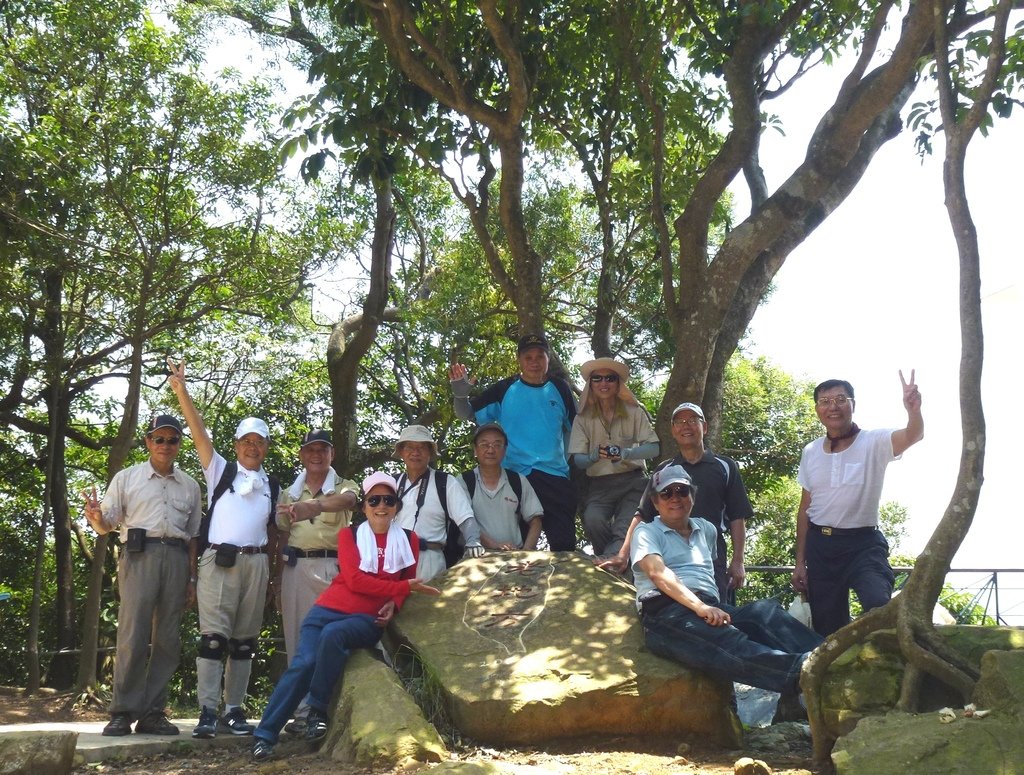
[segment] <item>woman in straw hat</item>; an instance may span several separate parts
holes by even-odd
[[[596,556],[616,553],[621,546],[647,482],[645,460],[658,456],[659,442],[647,413],[627,386],[629,371],[625,364],[612,358],[599,358],[583,363],[581,372],[586,384],[581,395],[581,410],[574,421],[568,451],[574,464],[587,472],[589,487],[583,506],[584,532]]]

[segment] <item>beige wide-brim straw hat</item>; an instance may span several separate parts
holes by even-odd
[[[625,404],[640,405],[638,400],[626,384],[629,377],[629,369],[627,365],[617,360],[610,358],[598,358],[585,362],[581,367],[581,374],[584,381],[584,385],[580,399],[580,406],[583,410],[588,404],[590,393],[590,378],[593,372],[599,370],[609,370],[615,372],[619,377],[619,389],[618,396]]]
[[[430,444],[432,450],[432,454],[435,458],[438,453],[437,445],[428,428],[422,425],[410,425],[403,428],[397,441],[394,448],[394,456],[398,458],[401,445],[405,442],[424,442]]]

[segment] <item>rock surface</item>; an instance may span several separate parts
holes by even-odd
[[[70,731],[10,732],[0,737],[0,775],[65,775],[71,772],[78,734]]]
[[[336,699],[329,732],[320,751],[334,760],[372,769],[383,769],[416,762],[439,762],[447,757],[447,750],[435,728],[427,721],[413,699],[405,690],[394,671],[365,649],[353,652],[347,664]]]
[[[868,716],[885,714],[894,708],[899,697],[903,675],[904,664],[893,629],[873,633],[866,642],[850,648],[831,665],[823,685],[823,702],[826,722],[835,736],[850,733],[860,720]],[[983,653],[993,650],[1005,651],[1024,650],[1024,630],[1004,627],[955,626],[935,628],[952,647],[974,664],[981,664]],[[922,711],[936,710],[945,706],[957,707],[963,704],[958,695],[936,681],[925,678],[920,705]]]
[[[490,745],[511,745],[595,734],[695,736],[732,747],[739,743],[741,729],[729,706],[730,684],[691,671],[647,652],[633,601],[633,587],[596,568],[588,558],[572,553],[512,552],[463,561],[433,581],[442,589],[442,597],[411,596],[389,631],[388,644],[393,653],[407,647],[419,656],[425,674],[441,695],[456,727],[465,735]]]
[[[894,712],[860,720],[853,731],[839,740],[831,756],[838,775],[873,775],[880,772],[898,772],[904,775],[1015,775],[1021,772],[1024,759],[1024,737],[1021,733],[1024,719],[1024,650],[994,650],[979,655],[978,649],[994,643],[1018,649],[1024,645],[1024,632],[1005,628],[956,628],[958,632],[946,633],[952,645],[982,665],[973,700],[978,709],[992,712],[982,718],[967,715],[958,703],[948,703],[955,712],[955,720],[943,724],[936,710],[913,715]]]
[[[831,756],[837,775],[878,775],[882,773],[899,773],[905,775],[1019,775],[1024,757],[1024,740],[1019,719],[1012,717],[992,715],[982,719],[965,719],[960,711],[957,720],[948,724],[940,723],[937,712],[914,715],[893,712],[886,715],[863,719],[852,733],[840,739]]]

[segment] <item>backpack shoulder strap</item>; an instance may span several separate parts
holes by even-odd
[[[517,497],[516,516],[521,520],[523,516],[522,511],[523,475],[520,473],[506,470],[507,477],[512,490]]]
[[[435,469],[435,485],[438,499],[444,514],[447,519],[449,516],[447,505],[447,488],[448,474],[443,471]]]
[[[471,501],[475,493],[476,481],[475,471],[471,469],[462,472],[461,477],[466,486]]]
[[[199,550],[201,554],[209,545],[209,530],[213,512],[217,503],[224,493],[230,489],[234,479],[237,474],[238,466],[237,462],[228,462],[214,488],[209,505],[204,511],[201,518],[199,541]]]

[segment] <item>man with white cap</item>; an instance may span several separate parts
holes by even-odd
[[[735,602],[735,590],[743,586],[745,580],[744,559],[746,521],[754,514],[737,463],[730,458],[717,454],[705,447],[704,438],[708,428],[703,411],[699,405],[685,402],[676,407],[672,416],[671,431],[680,453],[660,466],[679,465],[688,473],[699,488],[693,506],[693,514],[708,520],[717,527],[717,550],[715,562],[715,577],[721,601]],[[640,503],[634,525],[640,520],[647,522],[652,520],[656,512],[648,487]],[[624,546],[616,560],[624,567],[629,548],[629,536]],[[732,558],[727,564],[725,532],[730,534],[732,545]]]
[[[738,607],[720,601],[712,565],[717,549],[717,526],[707,520],[690,516],[698,489],[682,465],[668,465],[652,475],[651,495],[658,516],[637,526],[632,539],[631,558],[637,593],[637,606],[643,626],[646,646],[652,652],[692,668],[768,690],[792,694],[798,692],[801,667],[808,653],[821,643],[822,638],[787,613],[775,599],[762,600]]]
[[[195,565],[201,514],[201,497],[198,483],[174,464],[181,446],[182,426],[176,417],[160,414],[151,419],[144,438],[150,459],[115,473],[100,505],[94,488],[85,497],[85,515],[90,525],[101,535],[118,529],[121,546],[118,562],[119,605],[111,719],[101,734],[108,736],[130,735],[132,722],[136,720],[136,734],[178,735],[179,731],[165,716],[168,683],[180,661],[180,627],[183,611],[195,601],[195,580],[191,574]]]
[[[277,482],[266,474],[262,465],[269,447],[269,428],[264,420],[250,416],[238,424],[235,434],[236,463],[230,463],[214,449],[209,433],[187,390],[184,361],[176,364],[169,360],[170,386],[177,397],[190,430],[207,484],[208,508],[201,524],[197,595],[201,638],[197,660],[197,683],[200,717],[192,737],[213,738],[219,730],[235,735],[250,735],[255,727],[247,722],[243,707],[267,595],[277,557],[277,530],[274,517],[278,490]],[[217,716],[223,680],[224,714]]]
[[[281,577],[277,586],[287,655],[290,662],[297,653],[301,623],[312,606],[338,573],[338,532],[349,526],[358,498],[358,487],[355,482],[340,477],[333,467],[334,447],[329,431],[318,429],[307,432],[302,439],[299,456],[303,469],[292,485],[281,493],[277,508],[277,524],[282,551],[282,560],[279,564]],[[308,704],[303,700],[295,712],[295,719],[284,727],[286,732],[299,735],[305,733]]]
[[[467,492],[455,478],[430,466],[437,455],[437,446],[429,430],[425,426],[413,424],[403,428],[396,443],[394,453],[404,464],[405,470],[398,478],[398,493],[403,505],[396,519],[400,527],[414,531],[419,538],[419,556],[416,576],[427,582],[446,569],[444,550],[448,535],[448,518],[457,525],[465,543],[465,556],[476,557],[485,553],[480,541],[480,533]]]

